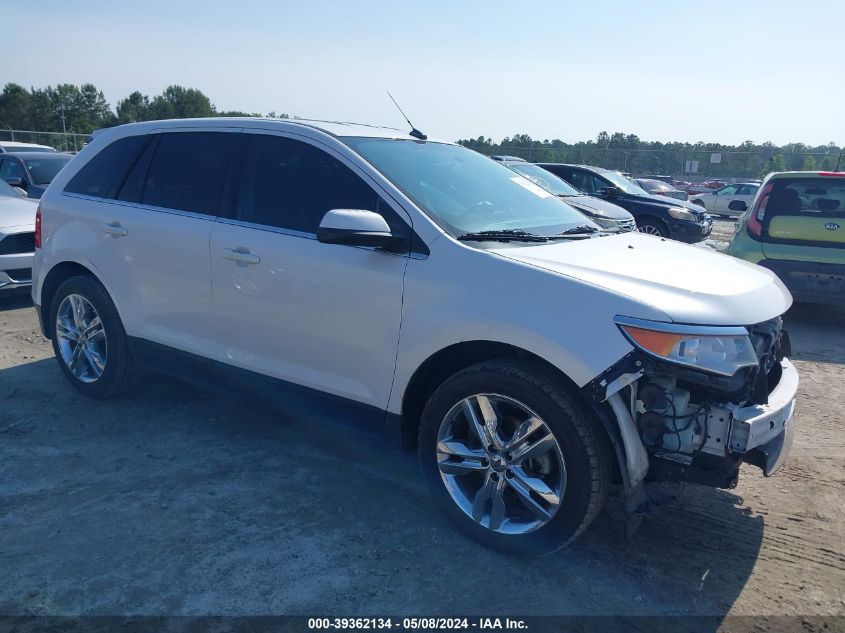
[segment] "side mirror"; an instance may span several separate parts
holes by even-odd
[[[20,196],[24,198],[28,198],[28,193],[23,189],[19,187],[15,186],[13,188],[16,193]]]
[[[11,177],[6,179],[7,184],[13,187],[22,188],[24,184],[21,178],[17,177]]]
[[[373,247],[388,249],[395,249],[403,242],[404,238],[393,233],[386,221],[381,215],[373,211],[348,209],[334,209],[327,212],[320,223],[317,233],[317,238],[321,243]]]
[[[743,212],[747,210],[747,205],[745,201],[738,200],[734,200],[729,203],[728,207],[730,210]]]

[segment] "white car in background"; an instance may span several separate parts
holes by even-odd
[[[730,209],[730,202],[737,200],[745,202],[746,206],[750,206],[759,187],[758,183],[734,183],[711,192],[692,195],[689,201],[703,207],[712,215],[738,217],[743,212]]]
[[[35,224],[37,202],[29,199],[4,182],[0,180],[0,297],[7,290],[29,286],[31,282]]]
[[[55,148],[49,146],[37,144],[11,141],[0,141],[0,153],[33,152],[58,152]]]

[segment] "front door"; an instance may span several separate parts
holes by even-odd
[[[736,213],[729,209],[730,202],[739,198],[737,197],[740,187],[738,184],[733,184],[722,188],[714,193],[713,213],[720,215],[728,215]]]
[[[409,254],[391,254],[374,249],[319,243],[314,235],[324,214],[333,208],[362,209],[380,212],[395,230],[409,230],[409,220],[390,207],[362,177],[329,150],[271,132],[244,131],[236,151],[224,201],[225,215],[215,223],[211,237],[212,288],[219,343],[218,358],[225,363],[307,387],[385,409],[392,383],[400,327],[404,274]]]

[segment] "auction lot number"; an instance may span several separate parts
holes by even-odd
[[[422,617],[395,618],[363,617],[354,617],[350,618],[308,618],[308,628],[313,630],[358,629],[389,629],[396,628],[402,630],[448,630],[452,629],[467,630],[501,630],[505,629],[518,630],[528,628],[524,621],[507,618],[480,618],[476,619],[462,618]]]

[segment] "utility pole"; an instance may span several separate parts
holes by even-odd
[[[67,132],[66,128],[64,106],[63,101],[60,101],[61,117],[62,121],[63,133],[63,148],[66,152],[67,148]]]

